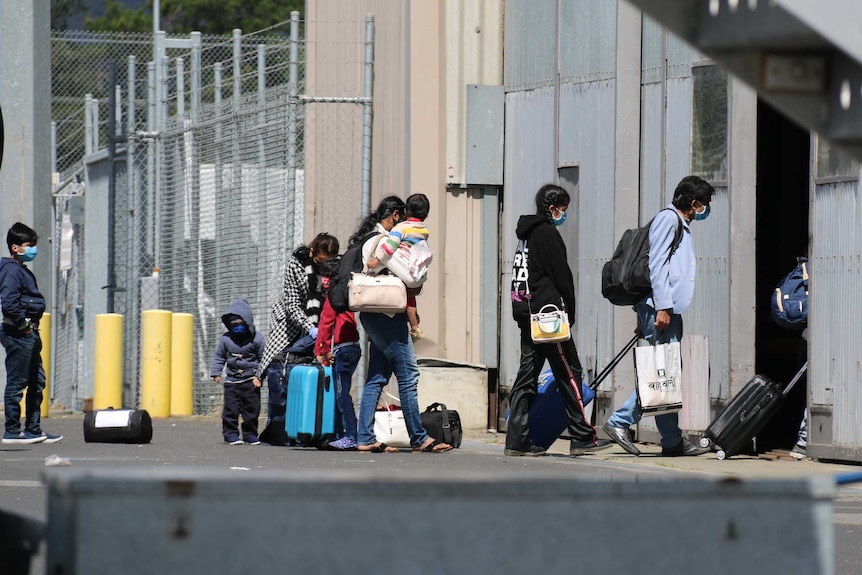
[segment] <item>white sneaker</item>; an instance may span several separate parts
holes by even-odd
[[[789,453],[790,456],[798,460],[802,460],[807,458],[807,452],[806,447],[797,444],[793,447]]]

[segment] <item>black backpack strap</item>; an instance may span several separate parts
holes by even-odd
[[[684,227],[682,219],[676,211],[677,210],[671,210],[671,208],[664,208],[670,211],[674,211],[677,216],[678,220],[678,224],[673,241],[672,242],[671,247],[667,261],[669,261],[681,244],[684,231]]]
[[[430,412],[437,411],[438,406],[442,414],[442,422],[441,424],[444,438],[443,440],[445,444],[453,445],[452,433],[449,416],[449,412],[445,404],[435,402],[426,408],[426,412]]]

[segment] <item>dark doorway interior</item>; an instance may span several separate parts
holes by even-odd
[[[756,352],[755,363],[756,371],[784,384],[788,383],[805,358],[805,344],[800,332],[787,331],[771,321],[770,297],[777,284],[796,264],[796,257],[808,255],[808,211],[810,136],[808,131],[801,128],[763,101],[758,100],[757,140],[756,291],[757,309],[755,343]],[[803,378],[789,396],[782,409],[756,438],[756,449],[760,452],[778,448],[789,448],[794,445],[806,400],[806,382]]]

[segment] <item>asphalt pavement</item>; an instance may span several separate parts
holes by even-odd
[[[82,415],[53,415],[43,421],[43,427],[50,433],[65,435],[63,441],[52,445],[39,444],[20,446],[0,445],[0,509],[46,521],[47,494],[42,481],[42,473],[52,462],[82,468],[148,468],[174,466],[225,469],[240,473],[254,473],[259,470],[348,470],[367,469],[399,471],[403,470],[432,477],[450,470],[498,474],[502,477],[521,476],[561,476],[574,478],[621,481],[654,478],[676,479],[689,477],[755,479],[791,479],[815,475],[832,476],[859,471],[857,466],[786,459],[769,460],[753,456],[737,456],[721,461],[711,454],[694,457],[661,457],[659,446],[639,444],[643,455],[635,457],[614,446],[595,455],[569,457],[567,441],[558,441],[544,457],[507,457],[503,455],[504,435],[481,430],[466,430],[462,448],[441,454],[414,454],[409,449],[392,454],[320,451],[312,448],[230,445],[225,444],[220,433],[220,420],[216,417],[185,417],[154,420],[153,441],[145,445],[90,444],[83,441]],[[844,486],[839,490],[834,509],[836,573],[862,573],[862,484]],[[41,573],[44,560],[44,545],[32,566],[31,573]]]

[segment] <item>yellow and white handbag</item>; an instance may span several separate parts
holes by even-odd
[[[565,310],[552,304],[547,304],[540,309],[538,313],[530,313],[530,319],[531,335],[533,343],[552,343],[566,341],[571,338],[570,328],[567,314]]]

